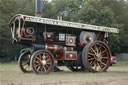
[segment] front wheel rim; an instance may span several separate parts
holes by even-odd
[[[53,67],[54,61],[51,55],[48,53],[44,51],[42,51],[37,53],[36,53],[33,58],[33,60],[32,64],[33,62],[32,66],[35,72],[41,74],[45,74],[49,73],[52,69]]]
[[[31,56],[29,51],[27,51],[23,53],[22,52],[21,56],[20,56],[18,61],[19,65],[20,68],[22,72],[27,73],[32,72],[30,66],[30,60]]]

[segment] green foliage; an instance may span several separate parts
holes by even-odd
[[[9,21],[10,21],[13,16],[20,13],[25,14],[33,15],[34,14],[34,10],[32,9],[34,9],[34,5],[33,5],[35,0],[0,0],[0,55],[10,56],[14,56],[17,52],[17,50],[18,52],[20,48],[21,50],[22,46],[20,45],[12,45],[11,36],[11,31],[8,26]]]
[[[84,23],[97,25],[104,26],[110,26],[113,22],[113,13],[110,8],[109,8],[106,6],[102,6],[101,1],[99,0],[98,1],[92,0],[88,0],[84,2],[83,6],[79,11],[73,18],[74,18],[74,21],[76,21]]]
[[[50,2],[49,4],[46,0],[43,4],[43,10],[42,8],[43,15],[42,13],[43,17],[50,18],[56,19],[55,18],[57,17],[56,12],[55,6],[53,6]]]
[[[17,8],[16,3],[14,0],[0,0],[0,9],[1,7],[0,12],[0,53],[8,54],[10,49],[9,46],[10,48],[11,43],[7,43],[10,42],[11,42],[10,31],[8,27],[8,23],[12,16],[14,16],[14,14],[15,14],[17,9],[15,8]]]
[[[120,29],[120,32],[118,37],[116,34],[116,36],[113,34],[111,34],[115,36],[110,36],[112,37],[111,42],[112,51],[118,53],[128,53],[128,45],[127,47],[128,41],[128,31],[127,27],[128,29],[128,23],[127,25],[128,21],[128,15],[127,17],[128,11],[128,9],[127,11],[128,7],[128,3],[125,2],[125,0],[102,0],[102,4],[105,6],[108,6],[114,13],[114,23],[111,25],[114,27],[116,27]]]
[[[63,20],[70,21],[74,21],[72,20],[72,16],[74,16],[77,12],[78,14],[78,12],[80,8],[79,9],[80,4],[79,0],[74,0],[76,1],[72,0],[54,0],[50,3],[45,4],[47,3],[44,4],[44,9],[43,14],[44,16],[42,17],[45,17],[57,19],[58,16],[62,16],[63,18]]]
[[[103,26],[115,27],[120,29],[120,34],[110,34],[110,45],[112,52],[113,53],[128,52],[128,29],[128,15],[127,17],[128,11],[128,3],[127,3],[123,0],[53,0],[50,2],[43,0],[43,10],[42,8],[43,13],[43,17],[57,19],[58,16],[62,16],[63,18],[63,20],[70,21],[81,22],[81,23],[98,25]],[[35,0],[0,0],[0,54],[13,55],[17,53],[17,50],[21,49],[23,47],[20,45],[12,45],[11,42],[11,34],[10,30],[8,26],[9,21],[14,15],[19,14],[34,15],[35,7]]]

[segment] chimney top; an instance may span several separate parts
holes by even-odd
[[[35,2],[35,16],[41,17],[42,15],[42,0],[35,0],[36,4]]]

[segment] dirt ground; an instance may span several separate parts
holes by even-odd
[[[34,73],[22,73],[19,68],[17,63],[1,63],[0,66],[0,85],[128,85],[128,61],[123,61],[125,62],[119,62],[115,65],[109,67],[108,71],[103,73],[98,73],[80,72],[73,72],[69,71],[66,67],[59,67],[65,71],[62,72],[52,72],[46,75],[38,75]]]

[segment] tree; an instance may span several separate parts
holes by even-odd
[[[73,21],[72,19],[72,15],[73,17],[77,12],[78,14],[78,12],[80,8],[79,9],[80,5],[80,4],[79,0],[74,0],[76,1],[72,0],[52,0],[52,2],[45,4],[43,14],[45,15],[43,17],[53,18],[56,19],[58,15],[59,16],[62,16],[63,20],[69,21]]]
[[[113,22],[113,13],[110,8],[109,8],[106,6],[102,6],[102,5],[100,0],[97,1],[93,0],[88,0],[84,2],[83,6],[75,16],[74,14],[73,20],[76,21],[84,23],[97,25],[104,26],[111,26],[111,25]]]
[[[114,17],[115,21],[113,25],[111,25],[120,29],[120,34],[119,32],[118,40],[116,38],[118,37],[114,35],[115,36],[110,36],[114,39],[110,42],[113,43],[113,44],[111,44],[113,49],[119,47],[119,50],[115,49],[114,51],[118,53],[120,52],[120,53],[124,52],[128,53],[128,45],[127,47],[128,39],[127,41],[128,33],[128,28],[127,30],[128,24],[127,25],[128,21],[128,17],[127,15],[128,13],[128,9],[127,11],[128,7],[128,3],[126,2],[124,1],[126,0],[102,0],[102,4],[105,6],[108,6],[110,9],[111,7],[111,9],[114,13]],[[114,44],[113,41],[113,40],[117,40]]]
[[[35,0],[26,0],[28,1],[24,0],[0,0],[0,54],[7,55],[5,56],[13,55],[17,53],[17,49],[18,50],[23,46],[17,45],[19,46],[15,46],[11,44],[11,29],[9,29],[8,24],[12,17],[15,15],[20,13],[25,14],[34,15],[34,7],[33,5]]]
[[[70,21],[81,22],[81,23],[98,25],[102,26],[106,26],[118,28],[120,29],[120,33],[119,36],[115,34],[110,34],[110,45],[112,52],[117,52],[115,53],[124,52],[128,52],[128,47],[127,45],[128,41],[127,37],[128,37],[128,15],[127,17],[128,11],[128,3],[123,0],[53,0],[50,2],[43,0],[43,10],[42,8],[43,14],[42,12],[43,16],[44,17],[56,19],[58,15],[63,17],[63,20]],[[19,14],[34,15],[35,4],[35,0],[0,0],[0,54],[13,55],[23,46],[20,45],[16,46],[11,44],[11,34],[8,24],[9,21],[14,15]]]

